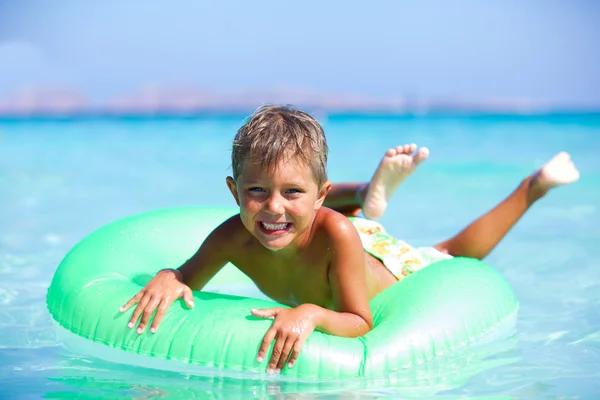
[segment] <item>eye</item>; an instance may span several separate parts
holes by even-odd
[[[300,189],[294,188],[293,189],[289,189],[284,193],[289,194],[300,194],[304,192]]]
[[[266,191],[264,188],[258,187],[251,187],[247,189],[246,189],[249,196],[255,198],[261,198],[265,196],[266,195]]]

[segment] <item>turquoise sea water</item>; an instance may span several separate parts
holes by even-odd
[[[444,116],[394,117],[331,116],[322,119],[330,144],[329,176],[335,181],[367,181],[387,147],[412,142],[430,147],[431,157],[398,191],[382,221],[392,233],[416,245],[430,245],[452,235],[505,197],[527,175],[561,149],[570,152],[582,175],[579,183],[557,189],[535,205],[486,260],[506,276],[521,302],[515,337],[490,345],[484,353],[465,363],[465,381],[449,386],[422,371],[407,372],[407,378],[398,382],[361,382],[300,384],[254,379],[223,378],[218,372],[197,376],[126,367],[67,351],[59,341],[45,306],[45,293],[57,264],[78,240],[101,225],[131,214],[161,208],[186,205],[235,205],[224,183],[230,171],[230,142],[244,116],[144,119],[0,120],[0,398],[164,398],[384,398],[445,398],[592,399],[600,397],[600,194],[600,115],[553,115],[549,116]]]

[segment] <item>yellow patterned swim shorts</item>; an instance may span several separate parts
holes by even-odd
[[[359,234],[365,251],[382,261],[383,265],[399,280],[423,268],[432,263],[453,257],[443,253],[432,247],[423,247],[415,248],[403,241],[393,237],[384,229],[382,225],[375,221],[354,217],[349,217]]]

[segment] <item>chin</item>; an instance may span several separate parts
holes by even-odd
[[[285,247],[272,247],[264,245],[263,245],[266,249],[272,252],[277,252],[283,249]]]
[[[257,232],[256,238],[264,248],[268,249],[269,251],[276,252],[289,248],[292,244],[294,240],[294,237],[289,235],[284,235],[284,237],[274,238],[265,238],[264,235],[261,235],[261,232]]]
[[[284,249],[290,245],[290,243],[280,244],[273,244],[265,243],[261,242],[261,243],[263,246],[264,247],[270,251],[275,252],[279,251]]]

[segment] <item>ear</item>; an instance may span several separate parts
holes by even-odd
[[[230,176],[229,175],[226,179],[227,186],[234,197],[236,202],[238,206],[240,206],[240,202],[236,183],[234,179]]]
[[[315,203],[315,208],[314,206],[315,211],[319,209],[322,205],[332,186],[332,182],[329,180],[325,182],[324,182],[319,190],[317,201]]]

